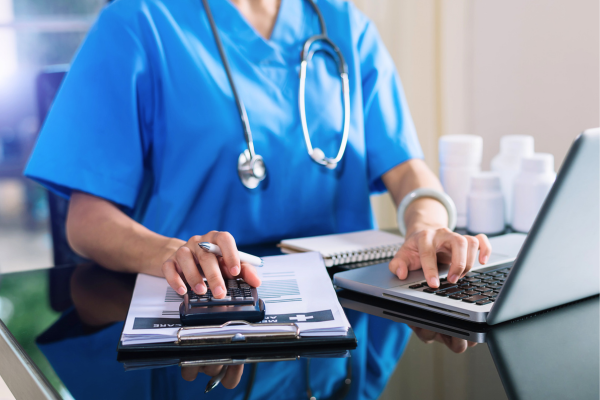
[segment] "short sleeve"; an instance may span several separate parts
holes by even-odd
[[[414,158],[423,158],[423,153],[420,146],[413,121],[408,108],[401,82],[391,57],[382,42],[375,27],[368,20],[358,42],[358,49],[361,65],[361,72],[368,173],[369,187],[372,192],[382,192],[386,190],[381,178],[383,174],[399,164]]]
[[[106,8],[90,31],[73,62],[52,105],[24,174],[60,195],[68,198],[73,190],[83,191],[130,208],[134,207],[143,180],[145,155],[149,145],[143,133],[151,121],[152,87],[148,62],[140,40],[121,15],[113,11],[111,5]]]

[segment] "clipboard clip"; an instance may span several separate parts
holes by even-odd
[[[283,356],[263,356],[257,357],[235,358],[221,358],[209,359],[187,360],[178,362],[180,367],[200,366],[219,365],[239,365],[257,363],[266,362],[289,361],[296,361],[301,357],[297,355],[289,356],[281,355]]]
[[[276,331],[268,332],[251,332],[220,334],[216,333],[202,334],[201,330],[219,329],[234,325],[244,325],[264,328],[266,324],[255,324],[240,320],[234,320],[218,325],[191,327],[181,327],[177,332],[177,340],[176,344],[182,345],[191,344],[214,344],[257,343],[283,340],[298,339],[300,336],[300,327],[295,323],[277,323],[269,324],[266,326],[278,327],[295,327],[295,331],[281,332]],[[182,332],[187,330],[195,330],[200,332],[196,335],[182,336]]]

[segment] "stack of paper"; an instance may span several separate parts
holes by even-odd
[[[336,295],[320,254],[314,252],[280,256],[264,257],[264,267],[256,268],[263,283],[258,289],[259,296],[266,304],[266,318],[262,321],[264,328],[239,325],[220,329],[219,333],[267,332],[296,330],[292,327],[276,327],[269,324],[293,322],[299,326],[301,336],[341,336],[346,335],[350,326]],[[124,346],[138,344],[174,342],[180,325],[178,308],[183,298],[170,288],[165,279],[146,275],[139,274],[137,280],[121,340]],[[181,335],[198,335],[197,330],[184,330]],[[202,328],[204,334],[216,333]]]

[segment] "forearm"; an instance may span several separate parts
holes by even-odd
[[[395,167],[382,176],[383,181],[391,195],[397,208],[405,196],[415,189],[425,187],[443,191],[442,187],[438,179],[422,160],[410,160]],[[407,237],[414,232],[422,229],[446,227],[448,223],[448,214],[444,206],[438,200],[427,198],[421,198],[410,204],[404,215],[404,219],[407,229]]]
[[[118,207],[106,200],[80,192],[74,192],[71,198],[66,226],[67,238],[73,250],[84,257],[91,259],[109,269],[125,272],[142,272],[162,277],[161,267],[163,262],[186,241],[166,237],[151,231],[124,214]]]

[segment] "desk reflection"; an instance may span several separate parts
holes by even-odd
[[[597,400],[600,395],[600,307],[599,296],[593,297],[557,308],[493,326],[462,321],[381,299],[374,298],[346,291],[337,293],[343,307],[386,318],[395,322],[409,324],[421,340],[429,344],[438,340],[457,353],[463,352],[479,343],[486,343],[507,396],[510,399],[584,399]]]
[[[264,362],[231,366],[221,385],[204,395],[206,384],[222,367],[218,365],[202,366],[185,364],[176,359],[161,359],[162,368],[155,363],[151,369],[145,362],[125,371],[124,364],[118,362],[116,349],[133,291],[135,275],[113,272],[94,265],[80,265],[75,268],[71,280],[71,296],[75,307],[66,311],[59,320],[37,339],[38,345],[74,398],[99,399],[162,399],[195,398],[201,395],[205,398],[252,399],[305,399],[313,397],[320,399],[375,399],[381,394],[405,348],[412,331],[407,325],[351,310],[347,310],[347,316],[358,339],[358,347],[350,352],[350,357],[298,357],[292,361]]]

